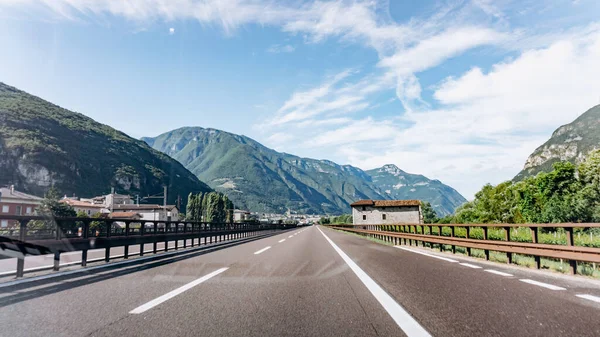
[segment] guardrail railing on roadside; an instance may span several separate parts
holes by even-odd
[[[174,241],[177,250],[179,241],[183,241],[183,248],[187,247],[188,239],[193,247],[197,238],[197,245],[201,245],[201,239],[205,237],[204,244],[242,238],[255,235],[261,232],[288,229],[297,227],[296,225],[243,223],[213,223],[186,221],[173,221],[91,218],[0,215],[0,219],[10,221],[12,226],[0,229],[0,256],[17,258],[16,277],[22,277],[24,272],[24,260],[26,255],[39,255],[54,254],[53,270],[59,270],[61,253],[72,251],[81,251],[81,265],[86,267],[88,250],[93,249],[105,249],[105,262],[110,261],[110,248],[115,247],[124,247],[124,258],[134,255],[144,255],[144,244],[153,244],[152,254],[158,253],[157,244],[164,241],[164,248],[160,251],[169,251],[168,243]],[[129,254],[130,245],[140,245],[139,253]]]
[[[590,247],[575,245],[574,228],[580,228],[587,229],[600,227],[598,223],[558,223],[554,224],[409,224],[387,225],[329,225],[327,227],[373,237],[398,245],[406,245],[423,246],[427,244],[433,248],[436,244],[442,252],[449,245],[452,253],[456,253],[456,247],[464,247],[468,256],[472,255],[471,249],[478,249],[483,250],[486,261],[490,259],[490,251],[506,253],[507,263],[513,263],[513,254],[519,254],[533,256],[536,268],[540,270],[542,257],[547,258],[568,260],[570,274],[577,274],[577,262],[600,263],[600,247]],[[539,242],[540,230],[544,228],[563,228],[566,237],[565,244],[551,244]],[[512,233],[519,228],[530,228],[530,238],[528,242],[512,240]],[[503,231],[503,237],[497,237],[498,231],[494,231],[495,239],[489,239],[490,229],[499,229]],[[478,229],[480,238],[473,236],[474,229]],[[461,229],[461,235],[457,235],[457,229]],[[433,229],[438,229],[435,235]],[[444,231],[444,227],[450,229]]]

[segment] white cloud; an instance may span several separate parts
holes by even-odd
[[[169,29],[169,34],[172,35],[175,33],[175,29],[172,27],[170,28]]]
[[[295,49],[295,47],[291,45],[288,44],[284,45],[274,44],[267,49],[267,52],[272,53],[290,53],[294,51]]]

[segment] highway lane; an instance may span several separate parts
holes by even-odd
[[[141,335],[266,336],[316,336],[331,335],[370,336],[405,336],[390,314],[316,227],[309,227],[166,264],[160,264],[151,268],[113,271],[29,289],[6,291],[0,295],[0,323],[3,327],[2,335],[19,336]],[[434,336],[600,336],[600,303],[576,297],[575,293],[599,294],[592,284],[545,278],[538,274],[520,271],[509,277],[484,271],[489,268],[502,273],[507,269],[487,267],[475,268],[372,242],[365,239],[327,229],[321,230],[360,268],[378,284],[428,332]],[[533,280],[557,284],[566,290],[552,290],[520,281],[526,276]],[[201,279],[217,271],[221,271],[207,280]],[[161,298],[174,293],[172,297],[160,302]]]

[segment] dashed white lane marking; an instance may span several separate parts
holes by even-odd
[[[484,271],[498,275],[508,277],[512,277],[513,275],[511,274],[498,271],[489,269],[484,270]]]
[[[475,269],[481,269],[482,267],[475,265],[467,263],[459,263],[460,265]]]
[[[268,246],[260,250],[255,252],[254,255],[256,255],[260,254],[265,251],[271,248],[271,246]]]
[[[367,288],[383,307],[408,337],[430,337],[430,335],[416,320],[387,293],[347,255],[317,227],[317,228],[334,249],[341,257]]]
[[[290,235],[289,237],[288,235],[288,238],[292,238],[293,236],[294,235]]]
[[[435,258],[449,262],[453,262],[456,263],[459,261],[447,258],[429,254],[415,250],[400,246],[394,246],[394,247],[408,251],[419,254]]]
[[[577,294],[576,296],[581,298],[589,300],[600,303],[600,297],[586,294]]]
[[[200,284],[217,275],[227,270],[229,267],[225,267],[219,269],[196,280],[182,286],[166,294],[159,297],[136,308],[129,312],[131,314],[139,314],[144,312],[172,298],[190,289],[195,286]]]
[[[285,241],[287,239],[283,239],[281,240],[277,241],[280,243],[281,243]]]
[[[520,281],[530,284],[536,285],[542,287],[552,290],[566,290],[566,288],[561,287],[549,284],[536,281],[529,279],[520,279]]]

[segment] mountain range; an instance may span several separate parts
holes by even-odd
[[[41,196],[52,184],[60,191],[69,195],[74,194],[86,197],[109,193],[112,186],[119,192],[144,196],[162,194],[164,184],[168,186],[168,202],[173,203],[178,194],[184,196],[191,192],[204,192],[212,190],[176,161],[164,154],[149,147],[145,142],[132,138],[121,132],[81,114],[67,110],[37,97],[0,82],[0,185],[14,184],[17,189]]]
[[[541,171],[552,171],[552,165],[556,162],[565,160],[577,164],[585,160],[587,154],[593,150],[600,148],[600,105],[596,105],[585,112],[572,122],[562,126],[555,130],[549,140],[536,149],[528,158],[523,169],[514,179],[516,181],[535,175]]]
[[[275,151],[248,137],[214,129],[195,127],[184,127],[153,137],[144,137],[143,140],[155,149],[161,151],[177,160],[215,190],[225,193],[233,200],[236,206],[254,211],[283,213],[289,209],[303,213],[338,214],[350,211],[349,204],[360,199],[419,199],[430,202],[439,215],[451,214],[455,208],[466,201],[457,191],[437,180],[431,180],[421,175],[409,174],[392,165],[386,165],[382,168],[365,171],[350,165],[339,165],[331,161],[305,158]]]

